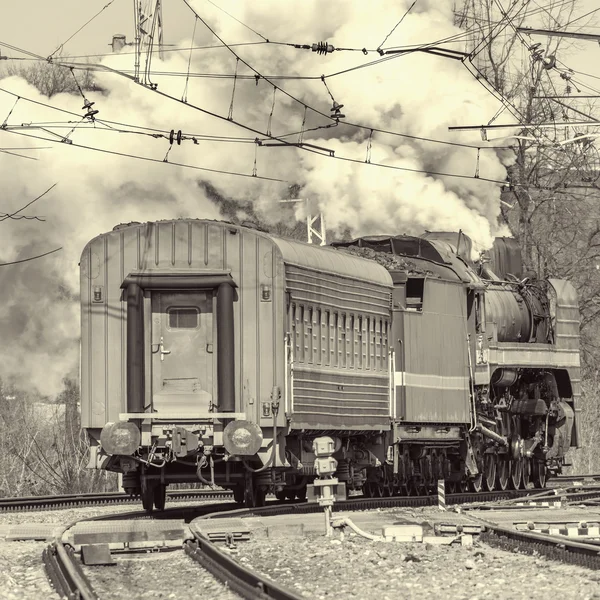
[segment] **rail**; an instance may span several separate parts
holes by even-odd
[[[98,596],[76,560],[72,548],[64,545],[58,539],[45,549],[42,556],[46,572],[55,589],[58,594],[71,600],[98,600]]]
[[[0,498],[0,512],[35,510],[51,510],[57,508],[65,508],[93,506],[112,504],[132,504],[141,502],[139,497],[128,495],[122,492],[101,493],[68,494],[52,496],[39,496],[12,498]],[[167,497],[170,501],[231,499],[234,495],[228,490],[206,490],[191,489],[187,490],[167,490]]]
[[[185,552],[218,579],[247,600],[300,600],[302,596],[245,567],[233,560],[200,532],[194,531],[194,539],[184,542]],[[562,561],[600,569],[600,546],[571,540],[557,536],[513,530],[476,517],[468,517],[485,526],[484,540],[499,547],[536,552]],[[61,544],[61,536],[44,551],[43,559],[47,573],[58,593],[69,598],[85,600],[97,600],[97,596],[75,559],[72,547]],[[274,502],[264,507],[232,509],[209,513],[211,506],[204,506],[202,518],[210,519],[226,517],[265,516],[322,512],[317,503]],[[358,498],[335,503],[335,510],[368,510],[401,506],[410,507],[433,505],[437,503],[437,496],[420,496],[373,498]],[[481,501],[516,500],[520,498],[536,499],[545,494],[537,490],[514,490],[501,492],[448,494],[447,504],[463,504],[476,500]],[[98,520],[119,517],[116,515],[91,518]],[[547,490],[547,496],[553,495],[553,490]],[[127,519],[127,513],[118,516]],[[194,490],[195,495],[202,490]],[[593,492],[600,495],[600,490]]]
[[[184,546],[185,552],[194,560],[218,579],[224,583],[232,590],[248,600],[301,600],[305,596],[301,596],[250,570],[230,558],[213,543],[203,536],[195,533],[195,540],[187,541]]]
[[[513,529],[495,524],[486,520],[472,518],[485,526],[485,530],[481,535],[481,540],[493,546],[510,551],[521,551],[531,554],[539,554],[558,561],[598,570],[600,569],[600,545],[594,543],[575,541],[565,536],[553,535]]]

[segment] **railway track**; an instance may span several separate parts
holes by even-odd
[[[488,520],[476,519],[476,521],[484,525],[485,530],[481,535],[481,539],[490,545],[506,550],[523,552],[529,554],[543,555],[551,559],[566,563],[573,564],[593,569],[600,570],[600,542],[578,541],[562,535],[553,535],[528,531],[518,530],[499,525]]]
[[[246,568],[231,558],[214,543],[195,530],[192,539],[184,541],[184,551],[213,575],[242,597],[254,600],[299,600],[301,596]],[[551,536],[534,532],[516,530],[496,524],[492,520],[469,517],[475,522],[486,527],[481,539],[491,545],[505,549],[543,554],[549,558],[600,570],[600,544],[571,540],[562,536]],[[68,598],[97,599],[96,593],[79,566],[77,556],[69,545],[63,545],[58,539],[44,551],[44,561],[48,575],[58,592]],[[275,501],[261,508],[244,508],[223,510],[223,506],[219,507],[219,512],[208,513],[210,506],[201,507],[204,514],[199,518],[212,519],[228,517],[268,516],[318,513],[323,511],[316,503],[281,503]],[[409,497],[357,498],[336,502],[333,511],[371,510],[398,507],[420,507],[436,505],[437,496],[410,496]],[[448,504],[455,505],[486,501],[494,503],[502,501],[517,501],[521,499],[543,500],[557,497],[555,490],[513,490],[502,492],[448,494],[446,498]],[[600,486],[596,488],[571,492],[561,490],[560,494],[572,500],[580,498],[600,497]],[[94,520],[125,519],[140,515],[139,511],[93,518]],[[173,516],[179,510],[175,507],[164,511],[164,517]],[[208,497],[195,491],[192,497]]]
[[[548,480],[547,485],[551,486],[555,484],[565,484],[578,482],[593,481],[600,481],[600,474],[590,474],[586,475],[561,475],[555,476]]]
[[[122,492],[108,492],[103,493],[69,494],[65,495],[10,498],[0,498],[0,512],[17,512],[31,510],[51,510],[59,508],[87,507],[92,506],[134,504],[142,503],[139,497],[130,496]],[[234,496],[230,490],[200,490],[190,489],[188,490],[167,490],[167,497],[168,501],[185,501],[230,499]]]
[[[89,581],[83,572],[75,556],[72,548],[64,545],[57,539],[55,542],[47,547],[42,554],[42,558],[47,575],[57,593],[62,597],[78,600],[98,600],[98,597]]]

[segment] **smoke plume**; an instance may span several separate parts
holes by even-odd
[[[474,149],[373,132],[369,128],[478,145],[479,134],[449,134],[447,126],[486,123],[499,107],[458,61],[418,52],[355,70],[381,57],[376,52],[338,51],[325,56],[279,44],[236,46],[235,51],[265,76],[289,76],[274,81],[304,104],[296,102],[255,75],[224,48],[167,53],[163,61],[153,57],[151,79],[169,99],[110,71],[93,74],[102,92],[86,92],[101,120],[113,122],[113,131],[45,107],[45,103],[83,116],[82,97],[60,93],[49,100],[18,76],[0,79],[0,87],[41,104],[18,100],[6,125],[63,123],[51,130],[74,142],[48,142],[3,131],[2,147],[52,147],[25,152],[37,161],[1,154],[0,169],[4,192],[0,212],[13,212],[56,183],[55,188],[21,214],[44,217],[46,221],[9,219],[1,222],[0,263],[18,261],[62,246],[63,250],[37,260],[0,267],[0,374],[52,396],[61,389],[63,377],[77,373],[79,332],[78,261],[86,241],[122,222],[190,217],[219,218],[221,210],[205,193],[207,182],[224,197],[251,204],[274,221],[283,213],[279,200],[290,197],[289,186],[300,186],[300,197],[308,199],[313,210],[323,211],[330,232],[350,230],[353,235],[461,229],[483,247],[489,246],[498,226],[499,186],[479,179],[450,178],[421,172],[451,173],[497,180],[506,178],[505,168],[495,151]],[[308,1],[298,5],[265,0],[251,3],[221,2],[223,8],[274,42],[309,44],[325,40],[337,47],[376,49],[411,4],[409,0],[373,3]],[[429,43],[459,33],[452,23],[451,1],[420,0],[388,39],[383,47]],[[264,133],[269,127],[274,137],[304,130],[303,140],[357,163],[288,147],[255,146],[257,134],[196,110],[192,104]],[[259,37],[207,3],[195,2],[194,7],[228,43],[262,41]],[[333,96],[350,122],[364,124],[366,130],[340,125],[309,131],[332,122],[309,108],[330,114]],[[133,55],[125,52],[102,60],[104,66],[132,73]],[[178,162],[218,170],[282,179],[278,182],[177,167],[166,163]],[[177,144],[151,134],[170,129],[197,137]],[[199,21],[193,42],[197,47],[217,42]],[[0,120],[10,113],[16,98],[0,91]],[[118,123],[146,127],[147,136],[121,132]],[[147,162],[77,146],[154,158],[160,162]],[[17,132],[60,140],[40,129],[28,128]],[[237,65],[238,80],[197,76],[197,74],[234,74]],[[194,16],[190,13],[189,38],[177,41],[181,47],[190,47]],[[207,141],[207,136],[227,136],[246,139],[226,142]],[[326,79],[328,90],[319,76],[348,71]],[[300,133],[284,139],[298,143]],[[184,76],[159,75],[170,71]]]

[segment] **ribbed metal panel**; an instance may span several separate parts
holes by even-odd
[[[326,273],[319,272],[315,270],[288,265],[286,269],[286,278],[287,288],[296,302],[314,303],[334,308],[340,311],[368,313],[388,317],[390,312],[390,289],[374,283],[367,283],[363,281]]]
[[[319,271],[311,267],[288,264],[286,268],[286,283],[290,298],[290,317],[294,355],[292,427],[312,427],[321,429],[366,428],[374,429],[389,426],[390,405],[388,364],[391,294],[391,285],[383,285],[374,277],[375,281],[365,281],[363,270],[362,279]],[[372,265],[372,273],[377,274],[379,265]]]

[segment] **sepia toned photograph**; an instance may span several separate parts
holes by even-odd
[[[166,600],[198,597],[207,600],[438,600],[600,599],[600,8],[595,0],[305,0],[61,0],[57,3],[32,0],[3,6],[0,38],[0,600]]]

